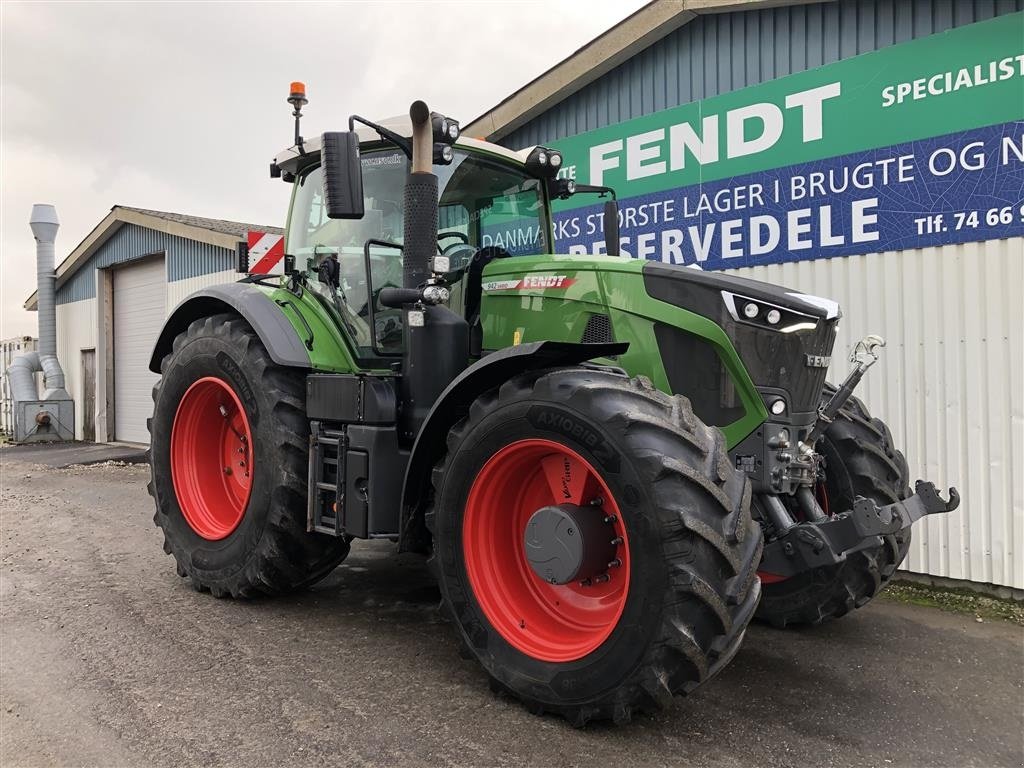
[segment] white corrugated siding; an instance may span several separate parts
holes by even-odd
[[[169,282],[167,290],[167,315],[171,313],[173,309],[192,293],[198,290],[217,284],[235,282],[244,276],[233,270],[213,272],[184,279]]]
[[[890,343],[857,391],[873,413],[886,421],[908,458],[913,479],[922,478],[959,489],[963,500],[959,511],[928,518],[914,525],[914,541],[903,568],[913,572],[1024,589],[1024,258],[1024,238],[1012,239],[731,270],[735,273],[838,300],[844,309],[829,379],[838,383],[850,369],[845,356],[851,344],[868,333],[880,333]]]
[[[66,389],[75,402],[75,439],[83,439],[83,393],[81,353],[83,349],[95,349],[97,345],[97,327],[98,319],[96,298],[56,305],[57,341],[58,358],[65,373]]]

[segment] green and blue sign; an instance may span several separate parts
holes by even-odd
[[[566,158],[562,174],[583,183],[613,186],[619,195],[621,251],[630,256],[718,269],[912,248],[1024,235],[1024,13],[1016,13],[892,47],[746,89],[667,110],[555,142]],[[555,251],[600,254],[606,250],[601,206],[581,194],[555,207]]]

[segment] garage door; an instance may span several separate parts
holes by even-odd
[[[148,444],[149,438],[146,422],[152,412],[153,403],[151,391],[159,376],[148,371],[149,358],[165,317],[166,283],[163,258],[113,270],[113,348],[114,370],[114,431],[116,440]]]

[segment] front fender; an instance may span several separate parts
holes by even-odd
[[[559,341],[541,341],[508,347],[487,355],[465,370],[448,385],[431,408],[413,445],[403,485],[399,551],[422,551],[427,543],[423,515],[430,484],[430,473],[446,449],[446,437],[451,427],[467,413],[472,402],[482,393],[499,386],[511,378],[527,371],[576,365],[592,359],[624,354],[629,343],[610,343],[590,344]]]
[[[185,330],[193,320],[219,313],[230,312],[239,315],[248,322],[260,338],[274,362],[285,367],[311,368],[308,348],[276,303],[263,291],[255,285],[243,283],[226,283],[214,285],[191,294],[172,313],[165,323],[157,340],[149,362],[149,369],[155,373],[160,373],[161,360],[171,352],[174,338]]]

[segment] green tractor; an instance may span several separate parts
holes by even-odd
[[[531,711],[559,713],[575,725],[657,709],[716,675],[736,653],[754,615],[778,625],[817,623],[869,602],[893,575],[909,546],[911,525],[919,516],[954,509],[929,482],[909,489],[907,465],[886,427],[850,395],[881,339],[862,341],[852,375],[837,389],[824,382],[840,314],[835,303],[751,280],[619,257],[615,192],[559,179],[560,153],[540,146],[518,152],[460,136],[458,124],[415,101],[407,119],[378,124],[352,115],[348,130],[305,141],[298,130],[305,89],[294,83],[295,145],[274,159],[270,175],[293,185],[283,275],[256,274],[195,293],[171,314],[157,342],[149,365],[163,376],[154,390],[150,489],[166,550],[195,589],[237,598],[287,592],[322,580],[347,556],[352,539],[385,539],[429,557],[446,613],[467,655],[483,665],[495,689],[520,698]],[[602,195],[609,257],[553,256],[551,201],[573,195]]]

